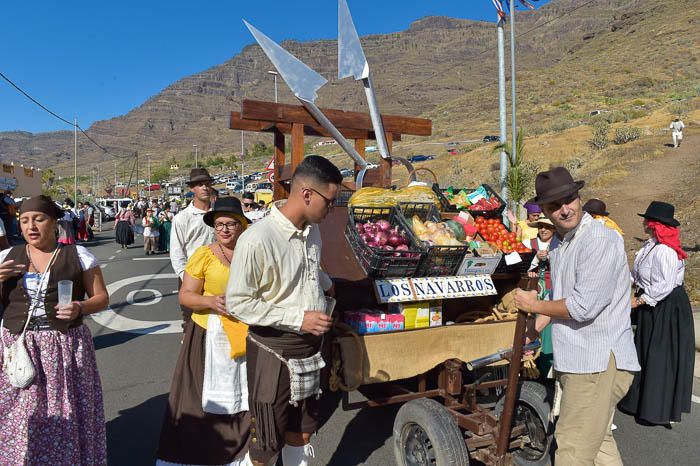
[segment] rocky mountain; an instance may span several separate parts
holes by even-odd
[[[671,93],[693,87],[692,75],[697,79],[698,34],[700,17],[693,0],[554,0],[536,11],[517,12],[517,58],[519,94],[525,123],[531,125],[570,117],[573,109],[583,110],[608,99],[622,99],[630,89]],[[497,98],[496,27],[491,23],[443,17],[425,17],[414,22],[407,30],[391,34],[366,36],[361,39],[373,73],[382,112],[435,118],[435,138],[497,128]],[[266,72],[273,68],[258,45],[250,45],[226,62],[176,82],[125,115],[97,122],[88,129],[88,134],[114,154],[152,153],[154,159],[191,153],[193,141],[202,155],[231,154],[241,147],[240,132],[228,130],[228,113],[239,108],[241,99],[274,100],[272,79]],[[319,105],[360,111],[365,108],[361,86],[349,79],[337,81],[337,42],[326,40],[309,42],[284,41],[282,45],[330,81],[319,93]],[[72,132],[40,133],[0,132],[0,158],[41,166],[59,166],[73,150]],[[82,158],[93,164],[112,160],[84,138],[79,138]],[[279,82],[279,101],[296,102],[283,81]]]

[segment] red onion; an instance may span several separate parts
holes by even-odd
[[[386,233],[382,232],[378,232],[374,234],[372,238],[374,242],[376,242],[379,246],[383,246],[387,244],[388,237],[387,237]]]
[[[361,223],[356,223],[356,229],[358,232],[359,233],[364,233],[364,227],[365,225]]]
[[[401,237],[393,233],[388,237],[387,243],[392,246],[397,246],[403,243],[401,242],[403,241]]]
[[[383,220],[378,220],[376,223],[378,230],[382,231],[383,232],[387,232],[391,229],[391,225],[389,221],[387,220],[381,219]]]
[[[409,249],[408,245],[404,244],[400,244],[395,247],[395,250],[400,251],[408,251]]]
[[[371,248],[378,248],[380,247],[377,243],[373,241],[370,241],[366,243]]]
[[[377,232],[377,228],[376,224],[369,222],[367,222],[364,226],[364,233],[369,234],[373,234]]]
[[[366,243],[370,241],[371,237],[372,236],[365,233],[361,233],[360,236],[361,239]]]

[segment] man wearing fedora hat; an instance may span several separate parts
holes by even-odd
[[[211,187],[213,180],[205,168],[192,168],[187,184],[194,195],[192,202],[175,216],[172,222],[170,242],[170,259],[173,268],[178,277],[178,290],[180,287],[187,261],[198,247],[212,243],[214,238],[214,230],[203,222],[203,218],[210,208]],[[183,321],[189,320],[192,311],[182,305]]]
[[[587,201],[583,206],[583,211],[587,212],[595,219],[609,228],[613,229],[622,236],[624,234],[621,228],[617,224],[617,223],[610,218],[610,214],[607,210],[606,204],[602,200],[593,198]]]
[[[575,181],[563,166],[536,175],[536,195],[531,201],[542,206],[543,213],[551,220],[557,231],[559,242],[549,253],[554,298],[550,301],[538,301],[535,291],[517,290],[514,300],[519,309],[537,314],[534,331],[538,332],[551,322],[554,366],[562,391],[560,414],[555,430],[557,445],[555,463],[566,465],[623,465],[611,428],[616,405],[628,391],[633,379],[633,372],[640,371],[630,321],[630,273],[622,238],[583,211],[579,191],[584,186],[584,181]]]

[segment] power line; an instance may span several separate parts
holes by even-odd
[[[573,13],[578,10],[583,8],[595,2],[597,0],[590,0],[587,2],[575,7],[564,13],[542,23],[520,34],[516,35],[516,38],[520,38],[536,30]],[[422,84],[429,81],[439,74],[458,68],[461,65],[450,65],[445,68],[437,71],[433,73],[424,79],[413,83],[383,98],[385,101],[392,98],[414,86]],[[474,56],[474,59],[479,57],[484,54],[493,52],[493,48],[486,48]]]
[[[21,88],[4,74],[5,73],[0,72],[0,77],[10,84],[14,88],[32,102],[57,119],[77,129],[91,142],[105,153],[113,157],[125,159],[130,158],[134,156],[124,156],[111,153],[110,151],[98,143],[91,137],[87,134],[85,130],[75,123],[70,121],[54,112],[38,101]]]

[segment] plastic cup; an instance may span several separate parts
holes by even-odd
[[[72,297],[73,283],[71,280],[62,280],[58,282],[58,306],[65,306],[69,305],[72,301]]]
[[[336,299],[332,297],[326,295],[325,300],[325,312],[328,316],[332,316],[336,303]]]

